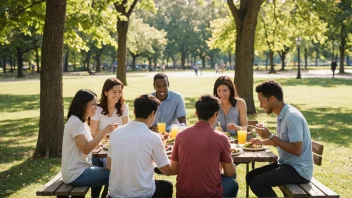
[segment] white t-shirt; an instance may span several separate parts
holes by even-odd
[[[163,167],[169,163],[164,146],[159,135],[149,129],[145,123],[134,121],[132,121],[127,124],[114,130],[111,134],[110,139],[110,148],[108,154],[111,159],[111,167],[109,183],[109,195],[114,198],[119,197],[152,197],[155,191],[154,170],[154,166],[153,161],[157,167]]]
[[[85,170],[87,168],[91,165],[92,154],[90,153],[87,155],[80,151],[80,150],[76,144],[75,139],[76,136],[81,134],[85,135],[86,138],[89,142],[93,139],[91,134],[90,129],[86,122],[82,122],[77,116],[72,115],[68,120],[65,126],[64,131],[62,150],[62,167],[61,169],[63,181],[65,183],[71,183],[81,175]]]
[[[100,131],[104,129],[108,124],[112,123],[116,123],[120,126],[122,126],[122,117],[128,117],[129,115],[128,106],[125,102],[124,106],[124,110],[122,116],[118,116],[116,107],[115,110],[111,117],[108,116],[101,113],[103,110],[99,105],[97,108],[95,114],[91,119],[99,122],[98,130]]]

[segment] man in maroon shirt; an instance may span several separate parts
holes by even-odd
[[[238,185],[233,177],[236,173],[235,166],[232,161],[230,145],[228,137],[212,128],[216,121],[218,112],[220,108],[220,100],[210,95],[202,95],[195,104],[196,109],[196,113],[199,121],[193,126],[186,129],[178,134],[176,140],[171,159],[171,168],[177,175],[176,191],[176,196],[181,198],[184,197],[236,197],[238,190]],[[221,174],[219,163],[221,163],[223,169],[224,175]]]

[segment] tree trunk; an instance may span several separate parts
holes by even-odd
[[[232,56],[230,51],[228,52],[229,60],[229,66],[231,70],[232,67]]]
[[[117,23],[118,37],[118,54],[117,56],[118,58],[117,77],[124,85],[127,85],[126,72],[127,51],[127,37],[129,21],[123,21],[118,19]]]
[[[185,62],[187,57],[186,54],[182,53],[181,54],[181,69],[185,70]]]
[[[176,61],[174,55],[171,56],[171,57],[173,65],[174,70],[176,67]]]
[[[276,73],[274,66],[274,60],[273,59],[274,55],[274,51],[270,50],[269,51],[270,65],[269,75],[271,73]]]
[[[64,119],[62,87],[62,67],[63,45],[63,41],[66,7],[66,0],[47,0],[45,22],[43,34],[42,55],[42,72],[40,76],[40,116],[39,131],[36,149],[33,157],[43,157],[47,158],[60,157],[62,149],[62,140],[64,128]]]
[[[69,53],[69,49],[67,49],[64,56],[64,72],[68,72],[69,71],[68,67]]]
[[[35,55],[37,68],[37,72],[40,72],[40,66],[39,53],[39,49],[37,48],[35,48]]]
[[[306,47],[304,51],[305,64],[305,68],[307,71],[308,61],[308,51]]]
[[[3,61],[3,73],[6,73],[6,56],[3,56],[2,63]]]
[[[132,58],[132,71],[135,71],[136,69],[136,64],[135,66],[137,56],[133,54],[131,54]]]
[[[91,51],[89,50],[86,54],[86,61],[85,59],[86,65],[85,63],[86,66],[85,68],[87,72],[89,68],[90,70],[90,59]]]
[[[235,77],[234,81],[236,86],[237,91],[242,98],[246,101],[248,114],[255,114],[256,110],[254,105],[253,94],[253,74],[254,52],[254,38],[257,22],[258,14],[260,10],[261,5],[264,1],[252,0],[241,0],[240,7],[238,10],[235,6],[233,0],[226,0],[229,6],[233,17],[234,17],[236,24],[237,35],[236,36],[236,44]]]
[[[157,67],[157,58],[153,58],[154,69],[155,68]]]
[[[319,49],[320,48],[316,47],[316,56],[315,65],[318,66],[319,57],[320,53],[319,55]]]
[[[285,63],[286,53],[285,52],[282,52],[281,56],[280,54],[281,61],[281,65],[282,63],[280,71],[284,71],[285,69]]]
[[[334,61],[335,53],[335,43],[333,39],[332,41],[332,61]]]
[[[269,52],[265,52],[266,56],[266,65],[265,69],[268,70],[267,65],[268,67],[269,56]]]
[[[73,70],[76,71],[76,54],[73,50],[73,55],[72,53],[73,57]]]
[[[347,67],[349,64],[350,66],[350,56],[347,55],[346,60]]]
[[[13,59],[12,55],[10,55],[10,72],[13,73],[14,67],[13,69],[14,65],[14,57]]]
[[[101,56],[105,48],[105,44],[101,49],[97,49],[95,59],[96,63],[96,67],[95,71],[97,72],[101,72]]]
[[[205,57],[207,56],[204,56],[200,57],[202,61],[202,69],[204,70],[206,68],[205,59],[206,61]]]
[[[343,24],[341,28],[340,35],[340,44],[339,48],[340,52],[340,60],[339,73],[345,73],[344,68],[344,60],[345,54],[346,40],[347,34],[345,34],[345,25]]]
[[[213,68],[214,70],[215,66],[215,62],[214,57],[215,59],[214,54],[213,56],[209,56],[210,58],[210,62],[211,68]]]
[[[17,52],[17,60],[18,64],[17,71],[17,77],[24,77],[23,70],[23,54],[20,48],[16,48]]]

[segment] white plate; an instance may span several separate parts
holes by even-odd
[[[243,150],[248,151],[261,151],[266,149],[267,148],[263,146],[262,148],[248,148],[242,147]]]
[[[241,154],[242,152],[243,154],[243,150],[241,148],[237,148],[235,149],[239,150],[239,152],[233,153],[231,152],[232,157],[233,156],[237,156]]]

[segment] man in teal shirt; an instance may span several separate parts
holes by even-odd
[[[256,127],[256,132],[265,140],[253,139],[252,142],[256,144],[273,145],[277,148],[279,156],[278,162],[253,170],[246,175],[246,181],[256,196],[261,197],[277,197],[277,196],[271,187],[287,184],[302,184],[307,183],[311,180],[313,172],[313,161],[310,131],[306,120],[300,111],[283,101],[283,92],[280,84],[274,81],[267,81],[257,86],[256,91],[258,94],[258,99],[260,103],[260,107],[264,109],[267,114],[275,113],[277,116],[277,135],[270,132],[266,127],[262,126]]]

